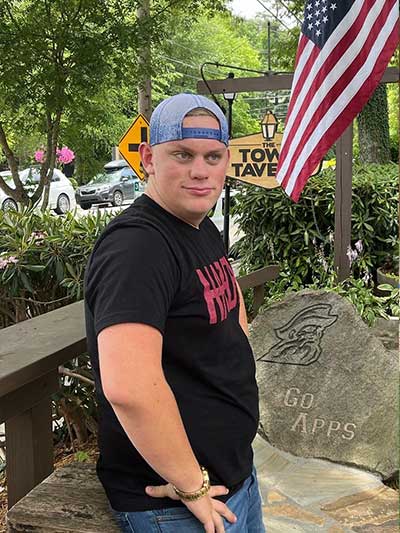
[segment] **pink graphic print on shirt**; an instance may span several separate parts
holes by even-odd
[[[204,297],[207,307],[209,315],[209,324],[215,324],[218,322],[217,313],[217,307],[219,310],[219,321],[224,321],[227,317],[229,312],[236,307],[238,299],[236,280],[233,270],[226,257],[223,257],[209,265],[195,270],[204,289]]]

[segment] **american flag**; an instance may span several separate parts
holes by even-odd
[[[295,70],[276,178],[290,197],[297,202],[308,179],[328,150],[344,131],[367,102],[377,86],[398,43],[399,19],[397,0],[307,0],[305,7],[305,14],[298,46]]]

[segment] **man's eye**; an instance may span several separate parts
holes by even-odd
[[[174,154],[176,158],[180,160],[185,161],[189,160],[191,156],[190,155],[189,153],[185,152],[177,152]]]
[[[220,161],[221,157],[221,154],[215,153],[214,154],[210,154],[207,156],[207,160],[212,163],[216,163]]]

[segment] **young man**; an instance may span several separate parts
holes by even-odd
[[[234,533],[263,533],[260,501],[251,446],[258,424],[258,399],[254,360],[247,336],[247,321],[242,296],[226,256],[218,230],[206,216],[221,194],[229,160],[227,123],[220,109],[206,97],[182,93],[164,101],[154,110],[150,124],[150,144],[141,143],[140,153],[148,178],[146,192],[108,226],[96,244],[88,265],[86,277],[86,312],[88,343],[95,375],[100,415],[98,474],[122,531],[146,533],[223,533],[226,527]]]

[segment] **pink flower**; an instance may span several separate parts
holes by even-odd
[[[354,261],[356,261],[359,256],[357,250],[354,250],[350,247],[352,246],[348,246],[346,254],[349,260],[350,266],[351,266]]]
[[[19,260],[14,256],[10,256],[7,258],[0,257],[0,270],[4,270],[9,264],[14,264],[18,263]]]
[[[44,241],[47,236],[47,234],[46,232],[38,231],[33,231],[30,236],[30,239],[34,241],[37,246],[44,244]]]
[[[75,159],[75,155],[73,151],[67,147],[65,146],[60,149],[57,149],[56,154],[59,162],[63,164],[67,164],[71,162]]]
[[[363,251],[363,247],[362,240],[358,240],[355,244],[356,251],[357,250],[360,254]]]
[[[38,150],[34,153],[34,157],[35,161],[42,164],[45,160],[45,151],[41,149],[39,150]]]

